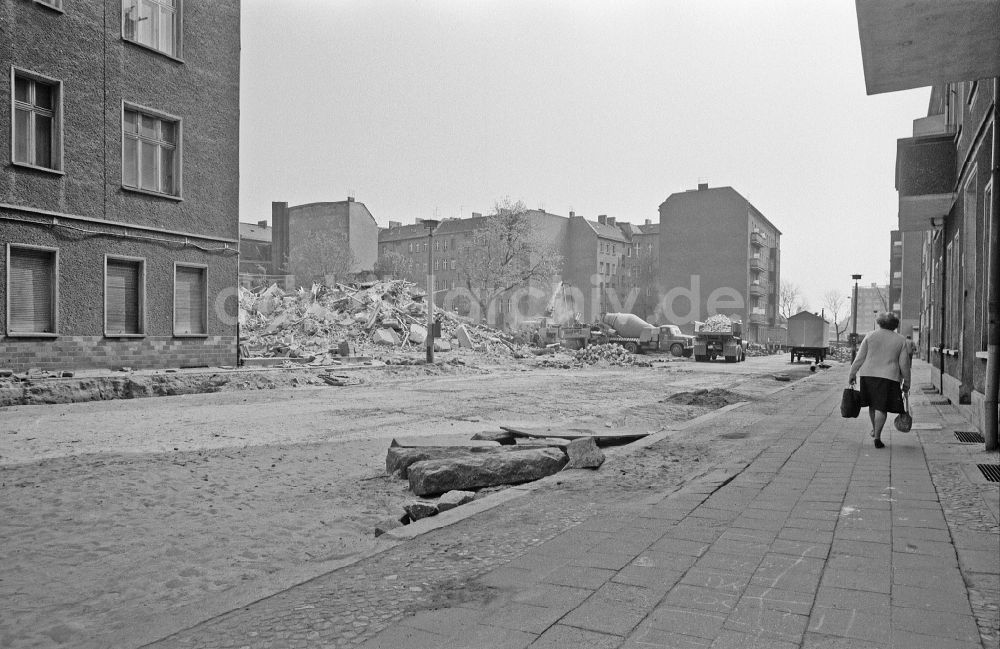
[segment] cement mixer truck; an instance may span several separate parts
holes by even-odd
[[[694,345],[694,337],[683,334],[676,325],[653,325],[633,314],[627,313],[606,313],[601,320],[601,333],[595,342],[603,342],[619,344],[631,353],[642,353],[648,351],[670,351],[672,355],[688,357],[692,356]]]

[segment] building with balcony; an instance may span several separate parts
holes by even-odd
[[[731,187],[709,188],[708,184],[699,184],[697,189],[671,194],[660,207],[658,295],[657,320],[679,325],[692,332],[695,322],[720,313],[745,323],[744,334],[749,341],[767,343],[779,326],[777,319],[778,288],[780,284],[780,231],[757,208]]]
[[[0,90],[0,240],[0,363],[11,369],[139,368],[220,365],[236,363],[237,326],[240,4],[235,0],[201,3],[83,0],[76,2],[0,2],[0,54],[4,72]]]
[[[927,115],[914,120],[913,135],[897,142],[896,187],[899,194],[899,231],[919,233],[923,238],[920,325],[923,353],[938,370],[932,374],[935,386],[985,431],[988,450],[997,449],[996,380],[987,382],[987,374],[998,377],[1000,365],[987,359],[988,300],[999,254],[995,230],[1000,209],[1000,131],[1000,45],[997,3],[962,0],[946,3],[904,3],[875,0],[858,3],[858,25],[866,85],[869,94],[924,87],[932,88]],[[994,404],[987,413],[986,402]]]

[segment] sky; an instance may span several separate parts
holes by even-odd
[[[242,0],[240,221],[269,220],[272,200],[294,205],[353,197],[367,206],[379,224],[486,213],[505,196],[565,217],[571,211],[595,220],[600,213],[638,224],[659,221],[658,207],[670,194],[696,188],[699,183],[735,188],[780,229],[782,279],[797,285],[807,306],[818,312],[831,289],[849,298],[855,272],[863,283],[887,283],[891,232],[897,221],[897,196],[894,186],[896,139],[912,135],[912,120],[927,115],[929,88],[867,97],[853,0],[616,0]]]

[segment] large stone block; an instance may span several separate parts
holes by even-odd
[[[550,448],[503,453],[486,453],[446,459],[420,461],[410,465],[407,472],[411,490],[418,496],[436,495],[453,490],[467,490],[507,484],[517,484],[536,480],[560,471],[567,461],[566,455],[561,450]]]
[[[598,447],[594,438],[590,437],[586,437],[573,440],[566,446],[566,450],[569,460],[564,469],[581,468],[588,468],[597,469],[605,462],[605,455]]]
[[[476,453],[499,451],[499,447],[452,447],[438,446],[416,447],[390,446],[387,452],[386,461],[386,471],[388,475],[397,474],[404,479],[408,479],[408,469],[413,463],[430,460],[435,460],[467,456]]]

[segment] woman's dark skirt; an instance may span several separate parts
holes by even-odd
[[[905,411],[900,382],[879,377],[860,376],[860,398],[862,407],[869,406],[876,410],[891,413],[901,413]]]

